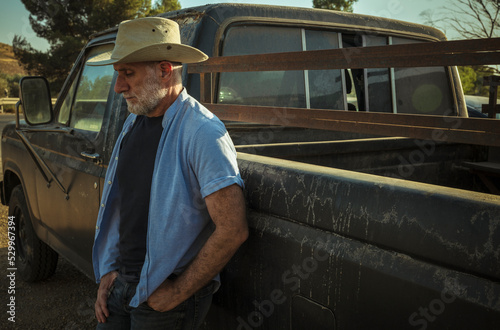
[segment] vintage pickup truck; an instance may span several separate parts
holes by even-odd
[[[427,140],[372,133],[361,126],[346,132],[349,121],[331,121],[327,128],[286,125],[287,118],[277,115],[268,125],[227,119],[226,124],[239,153],[239,166],[246,185],[250,237],[221,274],[222,284],[204,326],[213,329],[495,329],[500,325],[500,198],[499,193],[500,151],[493,132],[489,143],[474,139],[459,142],[445,141],[452,131],[468,125],[499,127],[494,119],[468,119],[457,70],[454,66],[405,67],[358,67],[338,69],[213,73],[208,80],[184,70],[183,81],[189,93],[230,109],[257,106],[270,111],[281,106],[305,115],[294,122],[311,120],[317,109],[346,110],[333,113],[419,119],[442,121],[448,129],[433,128]],[[86,60],[112,48],[117,29],[113,28],[95,35],[81,52],[53,108],[45,79],[28,76],[21,81],[21,103],[25,119],[4,128],[2,135],[2,202],[9,207],[9,214],[16,218],[17,270],[26,281],[42,280],[54,273],[59,254],[92,278],[91,251],[104,177],[114,143],[127,114],[125,100],[112,91],[116,76],[112,67],[86,67]],[[339,50],[347,60],[359,49],[372,46],[427,44],[445,40],[445,36],[435,29],[399,21],[332,11],[269,6],[222,4],[193,8],[162,14],[180,23],[183,41],[202,50],[211,57],[325,50]],[[387,121],[389,128],[400,127]]]

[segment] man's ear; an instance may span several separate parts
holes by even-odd
[[[161,61],[159,65],[160,65],[161,75],[162,78],[170,78],[172,74],[173,70],[173,65],[169,62],[165,61]]]

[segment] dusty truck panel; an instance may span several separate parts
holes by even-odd
[[[454,142],[380,135],[364,131],[321,130],[304,126],[284,127],[277,120],[266,124],[228,121],[224,122],[238,150],[238,160],[245,186],[251,236],[221,274],[223,282],[204,325],[205,329],[471,329],[494,329],[500,322],[500,200],[498,179],[477,169],[488,169],[500,159],[499,149],[464,138]],[[113,46],[117,27],[94,35],[75,64],[48,121],[33,125],[23,121],[6,127],[2,133],[3,199],[34,233],[49,258],[20,260],[20,271],[33,281],[51,276],[53,269],[40,270],[32,265],[53,264],[58,252],[92,278],[90,253],[99,201],[111,152],[127,114],[126,102],[111,90],[117,75],[110,71],[88,71],[85,60]],[[190,94],[230,108],[234,106],[242,117],[254,106],[265,106],[271,113],[277,106],[304,111],[300,120],[307,121],[315,108],[361,113],[424,114],[447,122],[467,117],[456,68],[446,66],[434,68],[401,68],[309,70],[233,73],[191,74],[185,67],[183,81]],[[444,34],[432,28],[393,20],[332,11],[256,5],[224,4],[203,6],[162,14],[180,23],[182,40],[213,57],[274,53],[283,49],[294,51],[336,49],[347,57],[359,48],[445,40]],[[93,93],[79,94],[82,77],[104,80]],[[416,90],[431,101],[437,91],[443,95],[441,104],[408,102]],[[464,122],[464,131],[480,132],[482,122]],[[18,198],[21,191],[25,195],[28,212],[24,214]],[[400,122],[377,122],[395,129],[401,127]],[[34,107],[24,104],[28,118]],[[424,93],[431,84],[438,86],[428,94]]]
[[[260,167],[252,171],[243,171],[250,184],[247,188],[249,202],[251,207],[320,229],[388,248],[395,251],[404,251],[410,255],[425,260],[435,260],[436,264],[447,265],[477,275],[498,280],[500,272],[497,246],[500,238],[498,196],[470,192],[382,177],[283,161],[275,161],[257,156],[240,156],[244,159],[260,160]],[[253,170],[253,163],[247,167]]]
[[[221,308],[231,307],[233,318],[213,318],[214,324],[225,324],[227,328],[261,326],[268,329],[294,329],[293,315],[301,315],[319,327],[330,319],[322,314],[324,310],[332,311],[337,328],[414,328],[428,324],[432,329],[477,327],[478,320],[464,315],[477,312],[484,328],[493,328],[498,321],[498,309],[500,305],[498,248],[500,211],[498,197],[380,177],[245,154],[239,154],[239,160],[246,187],[247,199],[251,210],[249,219],[253,234],[224,273],[227,283],[214,303]],[[426,319],[420,308],[430,308],[435,312]],[[304,298],[309,309],[295,301]]]
[[[268,329],[293,329],[297,325],[290,320],[299,315],[314,328],[322,328],[325,322],[320,312],[329,311],[334,315],[335,324],[337,329],[382,328],[419,328],[425,324],[434,329],[451,328],[473,328],[479,324],[486,329],[494,329],[499,320],[493,311],[498,309],[499,286],[494,282],[427,263],[396,252],[327,232],[320,231],[275,217],[258,214],[249,218],[254,231],[250,241],[228,268],[224,278],[230,285],[224,286],[213,304],[222,309],[231,304],[233,313],[217,313],[209,316],[225,315],[211,319],[213,325],[224,324],[223,328],[233,329],[243,324]],[[297,298],[305,298],[312,311],[305,314],[305,309],[297,309],[295,302]],[[329,249],[325,252],[317,247],[326,243]],[[481,321],[465,316],[471,314],[478,315]],[[425,314],[423,307],[428,311],[432,308],[433,313]],[[250,267],[248,261],[259,266]]]

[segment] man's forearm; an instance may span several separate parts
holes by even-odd
[[[216,228],[196,257],[193,261],[179,277],[173,281],[167,279],[148,299],[148,303],[151,308],[161,311],[170,310],[182,302],[190,297],[209,282],[220,272],[248,236],[248,228],[246,223],[245,204],[241,190],[238,186],[231,186],[218,193],[214,196],[209,196],[206,200],[208,209],[215,224]]]
[[[173,308],[190,297],[214,278],[223,268],[234,254],[242,242],[241,240],[227,239],[226,234],[219,234],[216,230],[208,240],[193,262],[189,266],[178,278],[173,281],[167,280],[149,297],[148,303],[151,308],[161,311],[169,310]]]

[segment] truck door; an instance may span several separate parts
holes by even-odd
[[[106,134],[111,114],[111,101],[114,94],[112,90],[114,71],[112,66],[94,67],[85,65],[85,61],[92,57],[112,49],[113,45],[109,44],[91,48],[74,69],[62,93],[62,98],[55,108],[55,119],[57,127],[67,127],[67,133],[53,132],[36,133],[39,137],[36,142],[42,157],[66,191],[66,194],[56,183],[47,184],[41,173],[37,171],[36,184],[40,216],[43,225],[48,229],[49,241],[59,252],[68,257],[87,274],[91,273],[91,252],[100,199],[101,181],[105,171],[103,156],[105,152]]]

